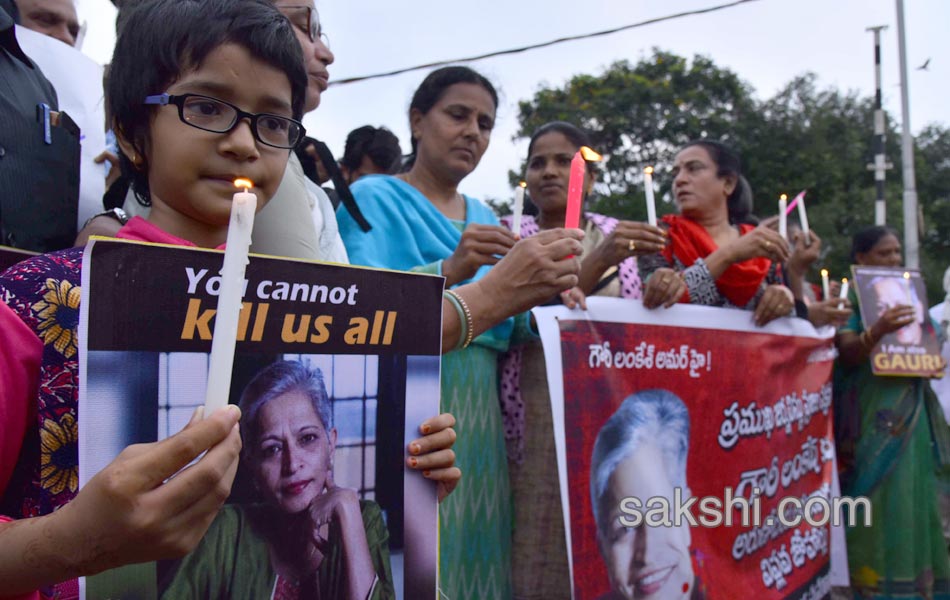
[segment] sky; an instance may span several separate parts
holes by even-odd
[[[635,61],[650,55],[654,47],[689,57],[702,54],[739,75],[761,100],[772,96],[795,76],[814,71],[819,86],[850,90],[869,96],[874,94],[873,37],[867,26],[888,25],[882,36],[882,68],[884,108],[899,126],[901,118],[896,0],[760,0],[709,14],[687,17],[601,37],[469,63],[496,84],[501,97],[491,143],[478,168],[459,186],[464,193],[481,198],[512,198],[507,174],[524,160],[528,140],[513,138],[517,129],[517,102],[530,98],[542,86],[563,86],[574,74],[599,74],[616,59]],[[673,0],[661,3],[638,0],[546,0],[522,1],[484,0],[464,4],[433,0],[394,2],[390,0],[316,0],[323,26],[337,59],[330,67],[331,81],[437,61],[463,57],[617,27],[680,12],[724,4],[728,0]],[[385,125],[400,138],[404,151],[409,151],[408,107],[411,96],[428,71],[419,71],[388,78],[332,87],[323,94],[321,106],[303,119],[309,135],[325,141],[337,157],[341,156],[347,132],[364,124]],[[950,45],[946,38],[950,15],[950,0],[904,0],[907,47],[911,129],[915,133],[931,122],[950,127]],[[99,63],[109,62],[114,42],[114,9],[109,0],[78,0],[79,17],[89,26],[82,50]],[[928,70],[916,70],[929,58]]]

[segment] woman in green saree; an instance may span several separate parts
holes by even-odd
[[[865,528],[863,511],[859,508],[856,521],[846,532],[850,576],[855,599],[950,599],[950,560],[941,530],[937,499],[939,483],[950,458],[950,435],[941,409],[925,378],[874,376],[868,357],[883,336],[915,323],[915,308],[907,305],[882,306],[879,318],[873,326],[865,330],[858,309],[839,331],[835,342],[840,353],[835,371],[835,429],[843,495],[851,497],[867,496],[871,504],[871,524]],[[902,263],[900,242],[894,229],[876,226],[859,231],[853,239],[852,260],[858,265],[896,267]],[[857,298],[852,296],[852,306],[857,307]]]

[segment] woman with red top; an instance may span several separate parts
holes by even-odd
[[[688,143],[676,156],[673,172],[673,193],[680,215],[666,215],[662,221],[669,235],[669,244],[660,252],[638,258],[639,275],[645,283],[643,301],[646,308],[669,307],[679,302],[753,310],[756,324],[761,326],[776,318],[791,315],[795,306],[792,291],[780,282],[779,265],[790,257],[790,246],[776,231],[764,225],[756,226],[752,210],[751,190],[741,175],[739,157],[724,145],[713,141],[701,140]]]

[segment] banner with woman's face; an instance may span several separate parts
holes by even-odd
[[[84,580],[85,598],[138,597],[177,599],[267,597],[341,597],[353,577],[365,576],[367,585],[382,599],[435,596],[437,500],[435,487],[418,473],[404,469],[407,443],[418,436],[418,424],[439,412],[441,278],[252,256],[248,269],[229,399],[240,407],[243,450],[231,495],[198,547],[185,558],[110,571]],[[88,248],[84,262],[81,403],[79,431],[80,485],[85,483],[129,444],[158,441],[181,430],[205,400],[221,253],[110,241],[97,241]]]
[[[586,313],[559,308],[534,309],[544,345],[558,453],[562,501],[575,600],[786,598],[819,598],[829,591],[832,529],[805,522],[787,526],[779,522],[779,514],[794,522],[796,508],[782,500],[828,499],[833,490],[834,450],[831,422],[831,369],[835,354],[830,330],[819,335],[804,319],[780,319],[761,329],[753,325],[749,312],[687,305],[647,312],[639,301],[590,297]]]

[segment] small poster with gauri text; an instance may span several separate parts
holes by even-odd
[[[901,268],[854,266],[852,268],[862,323],[865,331],[870,331],[887,311],[901,306],[913,308],[913,315],[908,324],[895,331],[883,335],[870,352],[870,362],[875,375],[922,377],[932,377],[942,372],[942,362],[939,343],[934,325],[929,315],[925,283],[919,271]]]

